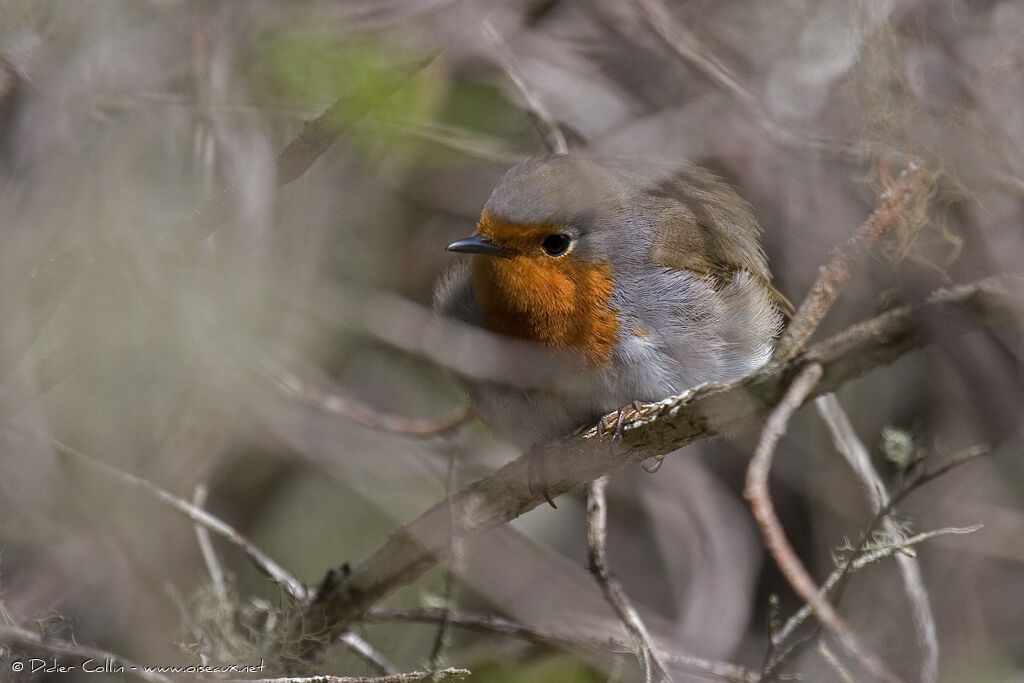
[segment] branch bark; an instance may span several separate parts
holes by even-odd
[[[808,398],[822,376],[822,366],[816,363],[809,363],[801,370],[787,390],[782,400],[769,416],[754,454],[748,466],[744,496],[748,500],[766,546],[781,572],[794,590],[811,609],[821,624],[831,631],[847,651],[875,676],[891,683],[902,683],[873,652],[866,648],[813,579],[788,540],[772,503],[768,483],[770,469],[778,443],[785,432],[792,416]]]
[[[808,398],[832,392],[846,381],[892,362],[911,350],[929,344],[928,319],[955,314],[978,325],[1019,315],[1024,293],[1024,276],[1006,275],[936,292],[920,305],[902,307],[854,326],[785,363],[773,363],[752,374],[729,383],[703,385],[681,395],[626,411],[620,438],[612,444],[600,425],[531,451],[439,503],[394,533],[379,549],[353,566],[331,571],[282,634],[281,640],[301,656],[310,657],[394,589],[409,583],[447,556],[452,515],[460,537],[465,538],[499,526],[544,503],[544,495],[529,486],[530,460],[543,457],[551,496],[558,496],[600,476],[670,452],[695,441],[731,430],[744,423],[767,414],[778,404],[794,375],[809,362],[822,365],[822,378]],[[971,325],[945,327],[946,334],[967,333]]]

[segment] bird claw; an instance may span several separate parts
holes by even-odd
[[[611,439],[612,444],[622,439],[624,431],[624,424],[627,411],[638,412],[642,407],[642,402],[634,400],[630,405],[620,407],[615,412],[616,416],[614,430],[611,430],[612,434]],[[602,436],[609,432],[610,428],[602,419],[601,428],[601,432]]]
[[[650,459],[641,462],[640,465],[647,473],[653,474],[660,470],[664,460],[664,455],[660,454],[653,457],[654,463],[649,465],[647,464]]]
[[[530,451],[527,457],[528,462],[527,481],[528,491],[532,494],[540,493],[548,504],[553,508],[557,510],[557,506],[552,499],[546,475],[546,455],[541,451]]]

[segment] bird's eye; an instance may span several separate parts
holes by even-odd
[[[541,246],[546,253],[551,256],[558,256],[566,252],[571,243],[571,237],[565,234],[558,233],[549,235],[542,241]]]

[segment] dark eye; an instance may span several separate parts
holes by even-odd
[[[551,256],[558,256],[564,253],[569,247],[571,243],[571,236],[564,234],[553,234],[548,236],[542,241],[541,246],[546,253]]]

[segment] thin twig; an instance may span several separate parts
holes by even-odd
[[[898,542],[889,543],[868,551],[855,552],[854,558],[847,570],[845,565],[834,570],[822,587],[823,593],[827,596],[833,596],[842,579],[850,572],[860,570],[882,559],[904,552],[919,544],[940,536],[951,535],[962,535],[976,532],[983,527],[979,524],[968,527],[949,527],[932,530],[911,536]],[[810,606],[805,604],[784,623],[774,636],[775,645],[783,644],[812,614]]]
[[[975,446],[955,455],[937,469],[919,473],[900,487],[885,506],[879,509],[863,533],[861,538],[845,561],[835,570],[823,588],[824,596],[837,600],[850,574],[856,569],[875,560],[871,554],[861,555],[868,552],[874,532],[885,518],[905,497],[925,484],[988,452],[986,446]],[[810,614],[810,608],[806,606],[800,609],[777,633],[772,644],[776,647],[785,641],[792,633]],[[769,678],[785,660],[792,656],[801,646],[816,636],[816,632],[788,648],[767,664],[762,672],[762,678]],[[947,529],[934,532],[929,535],[923,534],[913,537],[925,539],[931,536],[949,533],[970,533],[979,529],[980,525],[963,529]],[[905,544],[893,543],[888,544],[888,548],[902,551]],[[863,557],[868,559],[862,563]]]
[[[424,118],[399,117],[382,115],[377,117],[372,115],[362,124],[372,129],[377,129],[390,137],[401,136],[416,138],[444,146],[450,149],[476,158],[511,166],[522,162],[528,155],[507,146],[503,140],[468,128]]]
[[[262,367],[271,381],[290,396],[316,407],[326,413],[350,419],[362,425],[379,430],[419,437],[439,436],[449,432],[473,419],[474,412],[471,406],[467,405],[439,418],[433,419],[410,418],[381,411],[335,393],[328,392],[300,378],[280,365],[271,365],[265,361]]]
[[[587,489],[587,536],[589,555],[589,567],[607,601],[619,617],[632,642],[632,649],[639,662],[645,683],[650,683],[656,674],[660,680],[672,681],[671,676],[656,655],[650,636],[639,614],[627,597],[618,581],[611,573],[606,554],[606,521],[607,517],[606,488],[609,480],[606,474],[590,482]]]
[[[818,641],[818,650],[825,662],[829,664],[844,683],[857,683],[848,670],[839,659],[831,650],[824,641]]]
[[[390,663],[386,657],[362,637],[350,631],[342,634],[339,640],[343,644],[352,652],[357,655],[383,675],[393,675],[398,673],[397,669]]]
[[[804,147],[858,161],[864,160],[876,152],[875,146],[865,141],[842,140],[791,130],[778,123],[765,106],[700,39],[659,0],[633,0],[641,15],[660,38],[681,59],[738,103],[748,112],[754,122],[778,142],[792,147]]]
[[[227,608],[231,601],[225,573],[219,559],[216,554],[207,528],[199,523],[193,523],[200,551],[209,572],[215,596],[222,608]],[[208,490],[205,484],[201,483],[194,488],[192,504],[198,509],[203,509],[208,495]]]
[[[457,610],[451,610],[447,617],[450,626],[515,638],[544,647],[602,653],[611,649],[628,651],[632,646],[628,641],[614,638],[599,638],[575,636],[526,625],[495,615]],[[710,660],[658,648],[658,657],[665,663],[688,671],[699,676],[739,683],[751,683],[757,680],[757,674],[732,663]],[[365,622],[437,624],[442,618],[442,610],[438,608],[395,609],[391,608],[372,608],[364,617]]]
[[[455,488],[456,460],[454,454],[450,452],[445,487],[445,494],[448,507],[449,519],[449,565],[444,577],[441,600],[442,599],[441,616],[429,658],[429,669],[434,670],[439,668],[442,652],[446,643],[449,627],[449,615],[454,604],[457,587],[457,573],[460,563],[460,548],[458,540],[456,511],[451,503],[451,499]]]
[[[172,683],[172,679],[159,673],[147,671],[142,666],[111,652],[100,649],[48,637],[36,632],[11,624],[0,624],[0,641],[9,647],[18,646],[29,649],[72,658],[83,663],[89,660],[96,660],[92,663],[97,668],[108,662],[114,667],[123,667],[123,673],[156,683]],[[3,667],[17,672],[16,665],[24,667],[25,663],[18,660],[3,662]]]
[[[911,163],[908,169],[902,172],[894,184],[883,191],[878,205],[843,247],[836,251],[825,265],[820,268],[816,280],[791,321],[780,338],[773,357],[777,360],[788,361],[800,352],[834,303],[841,287],[850,278],[854,264],[894,225],[925,197],[931,189],[929,175],[916,163]]]
[[[519,68],[515,57],[502,37],[488,18],[482,25],[483,32],[499,64],[522,95],[527,112],[539,133],[548,151],[552,153],[564,154],[568,152],[568,146],[565,138],[556,121],[540,99],[527,84]]]
[[[307,593],[306,586],[270,558],[246,537],[225,522],[189,502],[170,493],[152,482],[99,461],[72,447],[50,436],[42,435],[38,437],[51,444],[57,451],[66,456],[72,461],[89,467],[104,474],[136,487],[150,494],[162,503],[182,513],[192,521],[221,536],[243,551],[257,570],[274,581],[290,596],[297,601],[305,600]]]
[[[865,446],[856,433],[845,411],[833,393],[816,399],[816,408],[828,427],[834,443],[854,471],[872,505],[872,512],[876,514],[889,503],[889,497],[882,479],[873,464]],[[927,590],[924,584],[919,563],[916,558],[907,553],[898,553],[896,559],[910,607],[911,617],[922,658],[919,677],[923,683],[932,683],[938,679],[939,649],[937,630]],[[906,534],[889,514],[882,519],[883,530],[893,539],[905,540]]]
[[[324,154],[345,131],[381,105],[434,61],[434,56],[420,61],[408,68],[403,76],[374,89],[371,97],[342,97],[333,103],[318,116],[305,122],[302,129],[276,157],[274,164],[276,187],[283,187],[300,177],[318,158]],[[233,187],[224,187],[210,199],[187,221],[175,230],[175,236],[189,236],[197,241],[204,239],[228,219],[236,202],[241,201]]]
[[[800,363],[820,363],[825,373],[812,395],[831,392],[849,379],[886,364],[929,341],[922,318],[958,314],[970,322],[992,322],[1017,317],[1024,294],[1024,277],[1002,276],[934,293],[923,305],[900,308],[855,326],[807,350],[798,361],[788,364],[772,364],[751,375],[725,384],[705,385],[669,399],[625,411],[621,435],[612,449],[598,424],[582,433],[539,446],[432,507],[415,520],[398,529],[382,546],[354,566],[339,580],[333,577],[285,628],[281,642],[296,643],[309,656],[372,606],[400,586],[408,584],[447,556],[449,504],[455,509],[463,539],[479,534],[512,520],[544,502],[543,494],[530,486],[530,463],[544,457],[549,494],[555,497],[602,475],[678,449],[699,439],[726,432],[767,413],[779,402]],[[972,325],[962,324],[946,330],[951,334],[970,332]]]
[[[900,680],[876,655],[866,648],[818,587],[789,543],[771,500],[768,485],[768,477],[778,443],[784,433],[793,414],[803,404],[823,375],[823,368],[818,363],[811,363],[802,369],[766,422],[756,449],[748,467],[744,495],[749,502],[767,548],[780,570],[799,597],[809,605],[820,622],[833,633],[846,650],[874,675],[887,681],[894,682]]]

